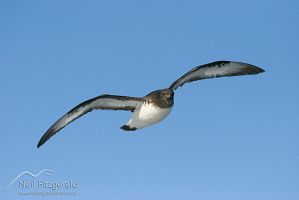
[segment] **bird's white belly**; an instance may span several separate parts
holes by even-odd
[[[165,118],[170,112],[172,108],[162,108],[156,107],[152,104],[145,104],[138,110],[136,109],[133,114],[132,118],[129,123],[130,123],[130,127],[135,127],[138,129],[140,129],[155,123],[159,122]]]

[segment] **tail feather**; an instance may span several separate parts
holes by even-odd
[[[138,129],[136,127],[132,127],[131,129],[131,127],[127,125],[124,125],[120,127],[122,129],[126,131],[134,131]]]

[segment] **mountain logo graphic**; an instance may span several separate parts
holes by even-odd
[[[21,173],[17,176],[9,183],[5,189],[6,190],[11,187],[14,183],[15,182],[21,177],[24,175],[28,175],[34,178],[36,178],[40,176],[41,175],[52,176],[54,173],[54,171],[48,169],[45,169],[41,170],[39,173],[35,174],[31,173],[33,172],[25,171]]]

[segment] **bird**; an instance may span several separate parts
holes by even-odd
[[[118,110],[131,111],[132,115],[128,122],[119,128],[125,131],[132,131],[139,130],[159,122],[166,118],[172,110],[174,103],[174,91],[185,84],[191,82],[206,79],[223,77],[247,75],[253,75],[265,72],[265,70],[259,67],[246,63],[234,61],[217,61],[195,67],[176,80],[167,88],[153,91],[142,97],[135,97],[103,94],[85,101],[76,106],[60,118],[46,131],[37,144],[37,149],[41,146],[54,135],[66,126],[78,118],[93,110]]]

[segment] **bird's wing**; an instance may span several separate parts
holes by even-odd
[[[186,83],[195,81],[203,79],[214,78],[228,76],[250,75],[256,74],[264,72],[264,70],[256,66],[245,63],[230,61],[218,61],[210,63],[204,65],[198,66],[194,68],[172,83],[170,87],[168,88],[174,90],[182,86]]]
[[[46,132],[42,137],[39,142],[37,146],[38,147],[39,147],[45,143],[48,139],[67,125],[78,118],[91,111],[96,109],[109,110],[121,110],[134,111],[135,108],[139,106],[143,103],[143,99],[134,97],[123,96],[109,95],[104,94],[94,98],[88,100],[80,104],[72,109],[53,124]]]

